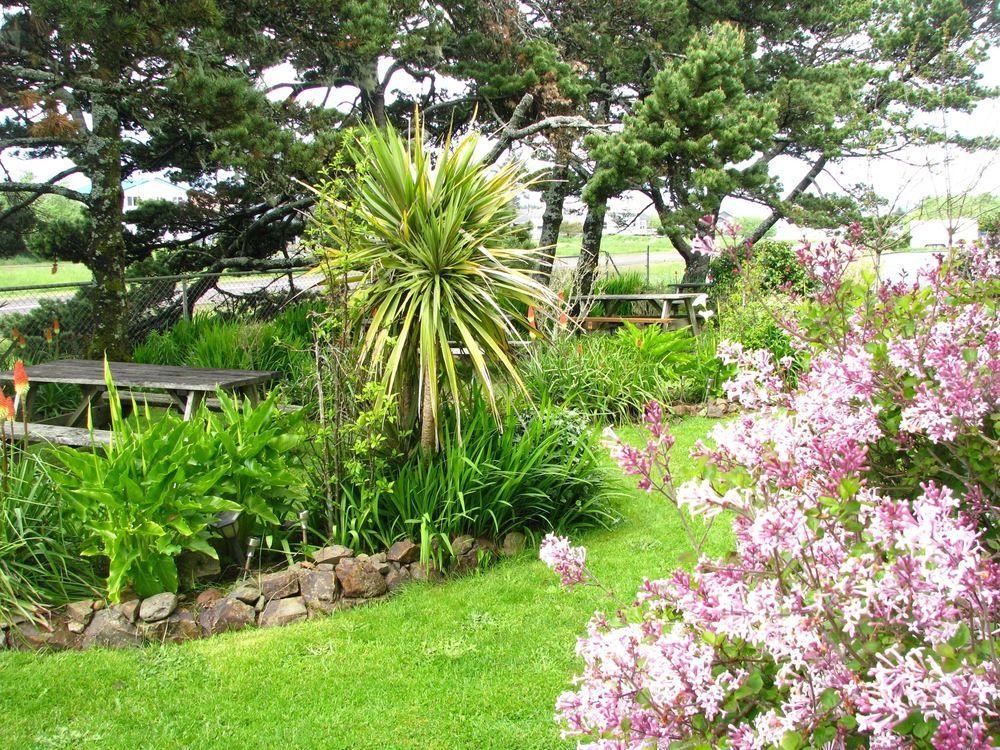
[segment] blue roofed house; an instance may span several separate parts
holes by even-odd
[[[186,202],[188,190],[182,186],[158,176],[140,176],[126,180],[122,184],[124,195],[124,210],[129,211],[145,201],[156,200],[164,200],[176,203]]]

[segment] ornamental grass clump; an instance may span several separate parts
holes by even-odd
[[[997,498],[997,410],[1000,394],[1000,321],[997,310],[1000,263],[995,248],[971,247],[924,275],[917,284],[875,284],[863,288],[847,280],[848,263],[863,248],[850,241],[800,247],[799,258],[820,289],[790,330],[804,364],[795,378],[769,354],[728,346],[722,354],[739,368],[726,390],[748,410],[741,417],[714,427],[711,446],[700,444],[694,454],[705,462],[701,477],[676,488],[670,473],[671,438],[659,406],[652,404],[645,415],[650,439],[638,449],[609,435],[612,453],[626,473],[677,508],[696,550],[702,546],[693,518],[732,520],[736,549],[724,559],[700,558],[694,569],[643,583],[631,608],[612,619],[597,614],[577,650],[585,665],[575,688],[558,698],[558,715],[566,735],[600,748],[696,747],[761,748],[988,748],[1000,739],[996,708],[1000,693],[996,635],[1000,621],[1000,568],[994,558]],[[562,540],[550,539],[543,548],[564,582],[576,584],[594,579],[583,567],[584,556]]]

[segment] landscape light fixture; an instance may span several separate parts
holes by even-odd
[[[238,526],[242,511],[236,510],[229,511],[222,511],[217,514],[216,520],[211,523],[211,527],[217,531],[227,543],[233,556],[237,563],[243,562],[244,558],[238,539]]]
[[[307,546],[307,522],[309,514],[309,510],[303,510],[298,513],[299,523],[302,535],[302,542],[303,546]]]
[[[261,539],[258,537],[251,537],[248,541],[248,549],[244,569],[244,575],[248,575],[252,560],[261,543]]]

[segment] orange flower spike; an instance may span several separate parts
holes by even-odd
[[[2,388],[0,388],[0,422],[13,421],[15,414],[13,399],[5,394]]]
[[[11,328],[11,338],[16,341],[21,335],[19,329],[15,326]]]
[[[17,345],[22,348],[23,348],[27,345],[27,341],[23,334],[19,334],[17,341]]]
[[[53,328],[46,328],[44,332],[44,336],[46,343],[52,343],[53,337]]]
[[[529,306],[527,312],[527,320],[530,327],[535,328],[536,326],[536,319],[535,310],[534,306]]]
[[[13,377],[14,391],[21,398],[29,390],[30,386],[29,379],[23,361],[19,359],[15,363],[13,370]]]
[[[60,326],[58,318],[53,320],[51,328],[52,328],[52,332],[56,335],[59,335],[60,331]]]

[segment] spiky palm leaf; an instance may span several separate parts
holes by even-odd
[[[344,208],[351,212],[352,236],[349,265],[369,279],[356,290],[358,318],[367,326],[363,343],[363,358],[382,365],[389,392],[411,388],[421,401],[423,445],[434,438],[443,389],[458,404],[459,382],[452,345],[465,349],[492,408],[496,410],[496,392],[492,372],[504,372],[521,387],[521,381],[511,356],[510,341],[527,322],[512,303],[516,301],[543,308],[554,305],[551,291],[532,277],[531,270],[536,251],[505,246],[516,222],[512,206],[516,195],[525,188],[518,165],[509,164],[492,169],[476,158],[477,135],[466,136],[455,146],[449,141],[435,160],[423,146],[419,128],[410,141],[391,129],[368,129],[359,140],[355,161],[362,167],[351,184]]]

